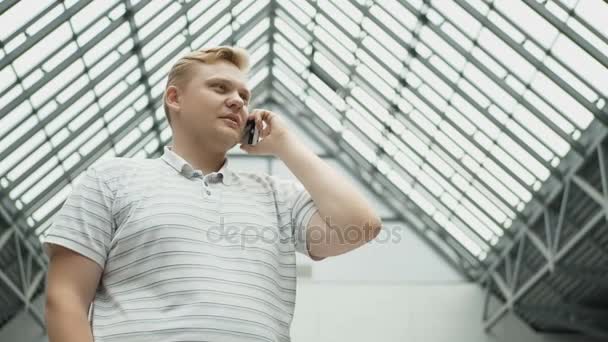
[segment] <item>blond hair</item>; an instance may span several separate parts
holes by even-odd
[[[219,61],[226,61],[232,63],[245,73],[249,71],[249,56],[246,50],[238,47],[222,46],[201,49],[190,52],[178,59],[176,63],[171,68],[168,74],[167,84],[163,96],[164,111],[169,124],[171,125],[170,113],[166,101],[166,89],[172,85],[180,85],[187,84],[190,80],[193,73],[193,69],[198,63],[209,64],[217,63]]]

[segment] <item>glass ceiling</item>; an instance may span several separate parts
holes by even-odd
[[[476,268],[499,250],[499,241],[512,234],[516,222],[527,222],[523,210],[534,201],[543,202],[537,194],[546,182],[562,178],[558,168],[571,155],[582,157],[587,147],[584,137],[591,125],[608,125],[607,87],[608,73],[608,5],[601,0],[494,1],[468,0],[299,1],[290,0],[240,1],[5,1],[0,3],[0,185],[3,205],[14,207],[25,221],[25,229],[40,236],[68,194],[77,175],[96,159],[114,156],[154,157],[171,138],[161,104],[166,74],[171,64],[186,50],[229,43],[247,48],[252,56],[251,83],[257,106],[274,102],[296,119],[314,121],[335,139],[336,146],[406,197],[418,214],[437,227],[434,242]]]

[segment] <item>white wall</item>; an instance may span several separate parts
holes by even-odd
[[[312,280],[319,282],[329,282],[372,283],[445,284],[462,283],[466,279],[439,256],[409,228],[405,224],[398,222],[384,222],[382,231],[376,239],[361,247],[339,256],[328,258],[320,262],[314,262],[304,257],[299,257],[298,265],[310,265],[312,269]]]
[[[294,342],[306,342],[310,341],[323,342],[345,341],[352,342],[402,342],[581,342],[585,340],[566,336],[544,335],[535,333],[518,319],[512,316],[504,317],[489,335],[484,332],[482,320],[484,293],[477,285],[468,283],[445,285],[382,284],[324,283],[309,281],[300,281],[298,288],[296,309],[291,334]]]

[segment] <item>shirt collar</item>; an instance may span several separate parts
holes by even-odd
[[[202,171],[199,169],[194,169],[193,166],[175,152],[173,150],[171,145],[165,145],[164,148],[164,152],[161,158],[166,162],[178,172],[189,179],[197,174],[204,176]],[[228,158],[225,158],[224,162],[222,166],[219,171],[210,173],[212,178],[219,177],[225,185],[230,185],[233,179],[232,172],[228,168]]]

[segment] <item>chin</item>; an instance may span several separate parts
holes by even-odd
[[[239,141],[232,136],[224,135],[222,137],[217,139],[216,141],[218,146],[222,146],[223,149],[227,151],[231,149],[236,145],[237,145]]]

